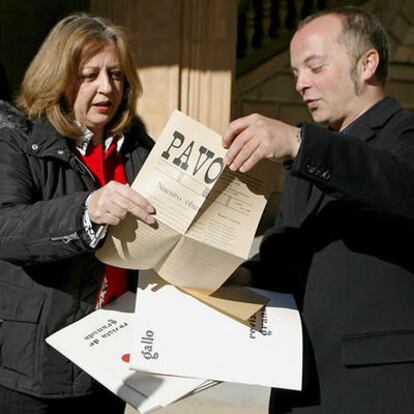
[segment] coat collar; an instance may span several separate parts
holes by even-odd
[[[62,136],[53,126],[51,123],[44,118],[33,120],[31,133],[27,142],[26,149],[27,153],[37,157],[47,157],[58,158],[67,161],[71,158],[71,152],[68,139]]]
[[[389,120],[393,116],[398,112],[403,111],[403,109],[394,97],[386,97],[378,102],[348,126],[343,132],[346,135],[354,136],[364,141],[368,141],[374,137],[377,133],[377,130],[383,127]]]
[[[53,156],[62,159],[68,160],[70,156],[70,150],[67,140],[57,132],[49,122],[45,119],[37,119],[32,121],[22,112],[14,106],[9,103],[4,101],[0,101],[0,129],[8,129],[22,132],[21,136],[25,138],[22,143],[22,147],[26,153],[36,156]]]
[[[46,118],[42,118],[33,121],[31,133],[26,146],[26,150],[29,154],[40,157],[53,157],[65,160],[69,160],[72,153],[70,146],[71,142],[76,142],[61,135]],[[122,145],[121,152],[125,154],[133,151],[140,143],[150,148],[152,147],[153,142],[146,132],[145,127],[141,119],[137,117],[130,131],[126,134]]]

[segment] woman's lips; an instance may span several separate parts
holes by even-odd
[[[111,102],[100,102],[98,103],[92,105],[98,110],[101,111],[107,111],[112,107]]]

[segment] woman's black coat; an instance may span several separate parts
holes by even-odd
[[[0,384],[33,395],[47,397],[64,397],[88,394],[94,390],[94,380],[45,343],[45,337],[81,318],[93,310],[104,269],[103,265],[94,257],[94,250],[89,247],[83,230],[82,221],[85,200],[97,185],[92,175],[71,151],[68,139],[59,134],[47,120],[30,121],[14,108],[5,103],[0,103]],[[145,160],[153,144],[138,120],[126,137],[122,148],[128,180],[132,182]],[[129,277],[136,279],[136,274]]]

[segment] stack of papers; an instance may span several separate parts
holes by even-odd
[[[134,316],[135,294],[128,292],[110,304],[108,308],[95,311],[84,318],[46,338],[48,343],[106,387],[143,414],[164,407],[185,396],[216,384],[216,382],[194,379],[153,375],[131,371],[129,367],[129,359],[132,336],[132,327],[134,323]]]
[[[47,338],[48,343],[106,387],[143,414],[166,406],[180,399],[224,381],[300,390],[302,381],[302,338],[300,317],[291,295],[252,289],[262,295],[269,296],[269,304],[243,323],[215,309],[172,285],[167,284],[153,272],[144,272],[140,278],[137,296],[130,291],[112,302],[107,308],[98,310]]]

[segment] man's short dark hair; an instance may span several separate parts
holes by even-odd
[[[338,41],[348,47],[355,65],[363,54],[372,48],[378,51],[379,57],[379,62],[375,76],[378,81],[385,85],[388,73],[388,68],[389,54],[387,36],[384,29],[377,19],[370,13],[359,7],[353,6],[342,6],[344,7],[333,8],[324,10],[309,16],[299,23],[298,30],[317,18],[326,15],[336,14],[341,18],[343,29]]]

